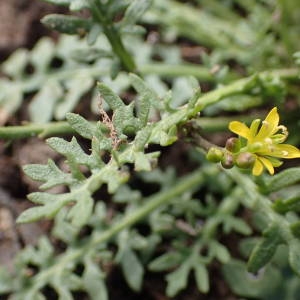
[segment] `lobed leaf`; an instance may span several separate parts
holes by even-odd
[[[63,199],[53,200],[50,202],[48,201],[45,205],[36,207],[30,208],[21,213],[17,219],[16,223],[25,223],[34,222],[41,219],[50,219],[54,217],[60,210],[61,208],[71,201],[67,198]]]
[[[48,189],[55,186],[60,185],[66,185],[71,186],[76,183],[76,179],[72,178],[71,174],[65,173],[59,169],[51,159],[49,159],[47,165],[43,165],[35,164],[27,165],[23,167],[24,172],[30,177],[34,180],[39,181],[45,182],[44,184],[39,187],[42,189]]]
[[[83,137],[84,137],[91,140],[95,135],[96,127],[90,122],[81,116],[77,114],[71,113],[67,113],[66,116],[67,121],[76,132]]]

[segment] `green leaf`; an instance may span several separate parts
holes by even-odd
[[[126,106],[125,105],[119,96],[118,96],[108,87],[103,83],[98,83],[97,86],[101,96],[107,103],[112,110],[115,111],[118,109],[122,109]]]
[[[170,253],[166,253],[158,257],[152,261],[151,262],[148,267],[150,271],[157,272],[168,270],[175,267],[176,266],[181,263],[182,259],[182,255],[177,252],[168,252]]]
[[[88,165],[92,164],[91,157],[85,153],[78,143],[76,138],[74,136],[71,141],[72,142],[68,142],[61,138],[54,137],[48,139],[47,142],[49,146],[59,153],[65,156],[69,159],[69,158],[74,159],[74,162],[78,164]]]
[[[236,295],[244,297],[248,297],[258,299],[276,299],[269,296],[272,295],[276,295],[276,287],[279,286],[282,279],[280,272],[275,268],[270,265],[266,267],[265,271],[257,276],[253,276],[247,272],[245,263],[241,261],[235,260],[231,260],[231,262],[227,264],[222,267],[222,271],[227,282],[232,290]]]
[[[268,193],[274,192],[296,183],[300,181],[300,168],[290,168],[288,169],[283,171],[271,177],[269,177],[265,184],[265,187],[263,188],[263,192]]]
[[[62,199],[66,197],[66,194],[52,194],[44,192],[33,192],[35,193],[31,193],[27,196],[30,201],[36,204],[45,204],[48,202],[52,202],[58,199]]]
[[[1,69],[8,75],[14,78],[18,78],[18,77],[22,76],[24,70],[28,62],[29,56],[29,54],[27,50],[23,49],[19,49],[16,51],[2,64]]]
[[[292,232],[295,237],[300,238],[300,221],[298,221],[290,225],[291,232]]]
[[[97,265],[96,262],[90,261],[92,260],[87,260],[85,263],[85,267],[83,275],[83,283],[84,287],[92,300],[108,300],[108,294],[106,286],[104,280],[104,275],[103,273]]]
[[[88,49],[78,49],[73,51],[72,54],[72,58],[77,61],[80,62],[87,63],[91,63],[102,58],[113,58],[113,54],[109,51],[100,49],[90,48],[86,48]]]
[[[134,140],[134,151],[144,151],[145,148],[148,142],[151,135],[152,130],[153,126],[149,125],[143,128],[139,131],[138,132]]]
[[[58,101],[63,95],[62,89],[60,85],[57,81],[51,80],[43,85],[42,89],[33,97],[31,102],[29,106],[29,112],[30,118],[33,122],[38,123],[44,123],[49,122],[52,118],[55,105]]]
[[[168,283],[166,292],[169,297],[174,297],[176,294],[187,286],[188,276],[192,266],[190,265],[190,261],[186,260],[188,261],[185,262],[178,268],[173,272],[167,275],[166,279]]]
[[[134,166],[135,164],[135,170],[138,171],[150,171],[151,169],[151,164],[150,159],[147,155],[142,152],[138,152],[136,153],[135,154],[135,161]]]
[[[87,224],[92,214],[94,203],[93,199],[91,198],[89,194],[82,194],[78,199],[77,203],[71,208],[68,214],[68,218],[70,218],[73,226],[80,228],[86,224]]]
[[[124,17],[122,21],[122,26],[134,25],[141,17],[150,6],[152,2],[151,0],[134,0],[128,7],[125,12]]]
[[[197,286],[200,292],[205,293],[207,293],[209,290],[209,278],[207,268],[206,269],[205,265],[201,264],[201,262],[199,262],[194,265],[194,267],[195,277]]]
[[[143,280],[144,270],[143,266],[142,265],[134,252],[128,247],[126,247],[122,252],[120,259],[120,262],[124,276],[128,284],[133,290],[137,292],[141,290]]]
[[[138,93],[143,101],[147,101],[156,108],[161,111],[163,111],[163,103],[155,91],[148,86],[141,78],[134,74],[130,74],[130,81],[134,88]]]
[[[67,113],[66,116],[66,118],[71,127],[79,134],[83,137],[87,138],[88,139],[92,139],[92,138],[95,134],[96,128],[93,124],[81,116],[77,114],[71,113]]]
[[[214,255],[220,262],[224,264],[228,262],[230,259],[230,254],[227,248],[221,244],[215,241],[211,243],[211,249]]]
[[[279,213],[284,214],[288,212],[289,211],[297,212],[300,211],[300,197],[298,196],[299,197],[295,197],[285,200],[283,200],[279,199],[274,202],[272,206],[275,211]]]
[[[300,246],[300,241],[297,239],[293,239],[288,243],[289,249],[289,262],[291,267],[295,273],[299,276],[300,276],[300,250],[299,252]]]
[[[48,202],[43,206],[39,206],[31,208],[30,208],[25,211],[18,217],[16,222],[19,223],[25,223],[34,222],[41,219],[46,218],[50,219],[54,217],[64,205],[66,205],[70,200],[66,198],[67,199],[61,200],[61,199]]]
[[[37,73],[43,73],[47,72],[50,67],[51,63],[52,60],[55,55],[56,46],[51,38],[45,37],[41,39],[35,44],[35,45],[30,54],[30,60],[34,67]]]
[[[69,15],[55,14],[49,14],[51,15],[46,15],[41,21],[43,24],[53,30],[59,31],[61,33],[71,34],[75,34],[79,35],[90,30],[92,24],[90,20],[74,16]]]
[[[250,226],[242,219],[231,216],[227,216],[225,222],[224,227],[224,231],[225,233],[229,233],[232,229],[235,231],[244,235],[248,235],[252,233],[252,230]]]
[[[39,181],[45,182],[44,184],[40,186],[40,188],[45,190],[58,185],[66,185],[70,186],[77,182],[74,178],[72,178],[71,174],[65,173],[59,169],[51,159],[49,159],[47,165],[36,164],[32,164],[24,166],[23,169],[26,174],[27,175],[34,180]]]
[[[272,224],[263,234],[263,238],[255,247],[252,252],[248,262],[248,271],[252,273],[256,273],[270,261],[275,253],[276,249],[277,249],[278,245],[282,243],[282,239],[279,226],[276,224]]]

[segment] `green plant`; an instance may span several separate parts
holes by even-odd
[[[1,99],[7,113],[14,111],[21,105],[24,91],[38,91],[30,105],[33,124],[0,128],[0,137],[11,140],[36,135],[49,138],[45,142],[65,159],[63,168],[50,158],[47,164],[32,164],[24,166],[24,172],[35,181],[41,182],[40,191],[27,196],[36,205],[24,211],[18,218],[19,223],[33,222],[42,219],[53,219],[51,238],[44,236],[36,246],[28,246],[17,255],[13,274],[0,270],[0,292],[14,299],[47,299],[47,291],[51,290],[59,299],[74,299],[78,293],[84,293],[88,299],[107,300],[111,292],[106,280],[115,264],[119,266],[129,287],[137,293],[142,291],[145,273],[166,272],[166,296],[172,298],[193,284],[201,294],[211,293],[211,286],[216,285],[210,271],[216,267],[236,296],[264,299],[292,299],[299,290],[300,263],[299,252],[299,190],[300,168],[296,166],[284,169],[273,176],[249,171],[260,158],[269,171],[279,163],[272,158],[272,148],[264,151],[251,148],[261,122],[254,122],[257,126],[255,131],[234,120],[250,123],[254,118],[245,115],[248,109],[259,108],[259,115],[264,116],[265,108],[277,105],[280,114],[287,98],[294,105],[289,114],[281,115],[290,132],[289,142],[299,146],[298,123],[299,95],[299,70],[295,68],[282,68],[285,61],[290,60],[290,43],[281,36],[286,34],[268,19],[277,4],[273,1],[259,1],[252,7],[253,1],[228,1],[226,5],[216,1],[194,1],[195,9],[177,1],[144,1],[85,1],[51,0],[47,2],[67,6],[73,11],[89,9],[91,17],[87,19],[76,16],[49,15],[42,20],[45,24],[64,33],[86,35],[88,42],[63,36],[56,46],[48,39],[42,39],[32,52],[17,51],[4,65],[4,71],[13,78],[0,81],[7,91],[15,87],[16,100],[13,105],[7,101],[8,92]],[[167,40],[169,34],[173,40],[180,35],[211,47],[211,56],[201,55],[205,66],[183,62],[178,55],[180,49],[163,44],[157,48],[142,41],[141,37],[127,37],[128,33],[145,32],[148,23],[163,26]],[[236,148],[218,147],[203,137],[210,132],[219,133],[226,130],[229,123],[232,130],[248,141]],[[229,170],[206,161],[205,156],[212,145],[216,150],[208,155],[214,161],[222,161],[226,153],[235,156],[251,152],[256,161],[242,169],[235,167]],[[94,110],[100,121],[91,121],[72,111],[85,93],[94,88]],[[275,107],[261,126],[260,131],[271,124],[274,128],[267,136],[275,150],[286,146],[281,144],[287,137],[286,131],[275,134],[279,129]],[[258,48],[259,59],[247,50],[244,29],[251,38],[251,45]],[[241,79],[238,70],[227,65],[233,57],[245,73],[257,72]],[[35,73],[25,78],[24,72],[29,56],[31,63],[36,60]],[[50,61],[58,56],[64,61],[63,66],[54,70],[49,69]],[[175,149],[176,155],[169,166],[164,166],[169,149]],[[201,92],[198,80],[209,82],[212,86],[209,91]],[[197,17],[198,2],[205,8],[200,21]],[[57,252],[54,241],[63,243],[65,250]],[[43,46],[49,50],[43,61],[39,59]],[[154,63],[153,54],[160,54],[164,62]],[[56,186],[63,186],[59,194],[47,190]],[[279,57],[274,45],[279,45],[283,50]],[[46,123],[54,117],[65,121]],[[216,38],[220,30],[224,31],[224,38]],[[299,157],[297,147],[292,147],[295,157]],[[217,73],[210,68],[219,63]],[[72,136],[63,138],[57,137],[58,133]],[[116,77],[115,81],[108,80],[108,74]],[[42,114],[36,113],[47,102]],[[134,25],[142,19],[144,27]],[[257,139],[265,147],[266,139]],[[270,66],[276,66],[275,70],[265,70]],[[272,38],[279,33],[279,42]],[[66,92],[61,89],[64,85],[70,89]],[[232,113],[227,118],[223,111]],[[245,18],[239,10],[247,12]],[[93,86],[97,78],[102,81]],[[237,158],[234,164],[241,166]],[[182,10],[192,17],[187,18]]]

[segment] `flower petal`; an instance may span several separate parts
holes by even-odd
[[[237,134],[238,135],[247,139],[247,140],[251,139],[251,135],[250,130],[245,124],[238,121],[233,121],[229,123],[229,128],[232,132]]]
[[[274,173],[274,168],[271,162],[268,158],[262,157],[258,157],[258,158],[263,164],[271,175],[275,174]]]
[[[257,134],[258,129],[261,122],[261,120],[260,119],[256,119],[254,120],[253,120],[250,126],[250,131],[252,136],[255,137]],[[252,142],[251,140],[250,142]]]
[[[269,113],[265,119],[265,121],[271,124],[273,124],[277,127],[279,123],[279,115],[277,111],[277,107],[274,107]]]
[[[278,131],[279,115],[277,111],[277,107],[274,107],[269,113],[265,119],[262,123],[262,125],[258,133],[255,138],[255,141],[264,141],[264,139],[270,137],[275,133]]]
[[[265,155],[275,157],[288,159],[295,158],[300,158],[300,150],[294,146],[287,144],[276,144],[278,145],[273,145],[273,149],[266,151],[259,152],[259,155]]]
[[[258,159],[258,157],[255,162],[252,170],[252,174],[255,176],[259,176],[262,173],[263,169],[263,165]]]

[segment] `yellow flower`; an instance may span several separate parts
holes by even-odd
[[[287,139],[288,133],[287,129],[284,125],[279,125],[279,116],[277,111],[277,107],[274,107],[267,116],[264,121],[257,119],[252,122],[249,129],[244,123],[236,121],[230,122],[229,129],[241,137],[247,140],[246,145],[240,149],[240,152],[250,152],[255,156],[255,160],[252,171],[253,175],[257,176],[260,175],[265,167],[272,176],[274,173],[274,168],[279,166],[283,163],[277,158],[283,158],[287,159],[298,158],[300,157],[300,150],[292,145],[286,144],[281,144]]]

